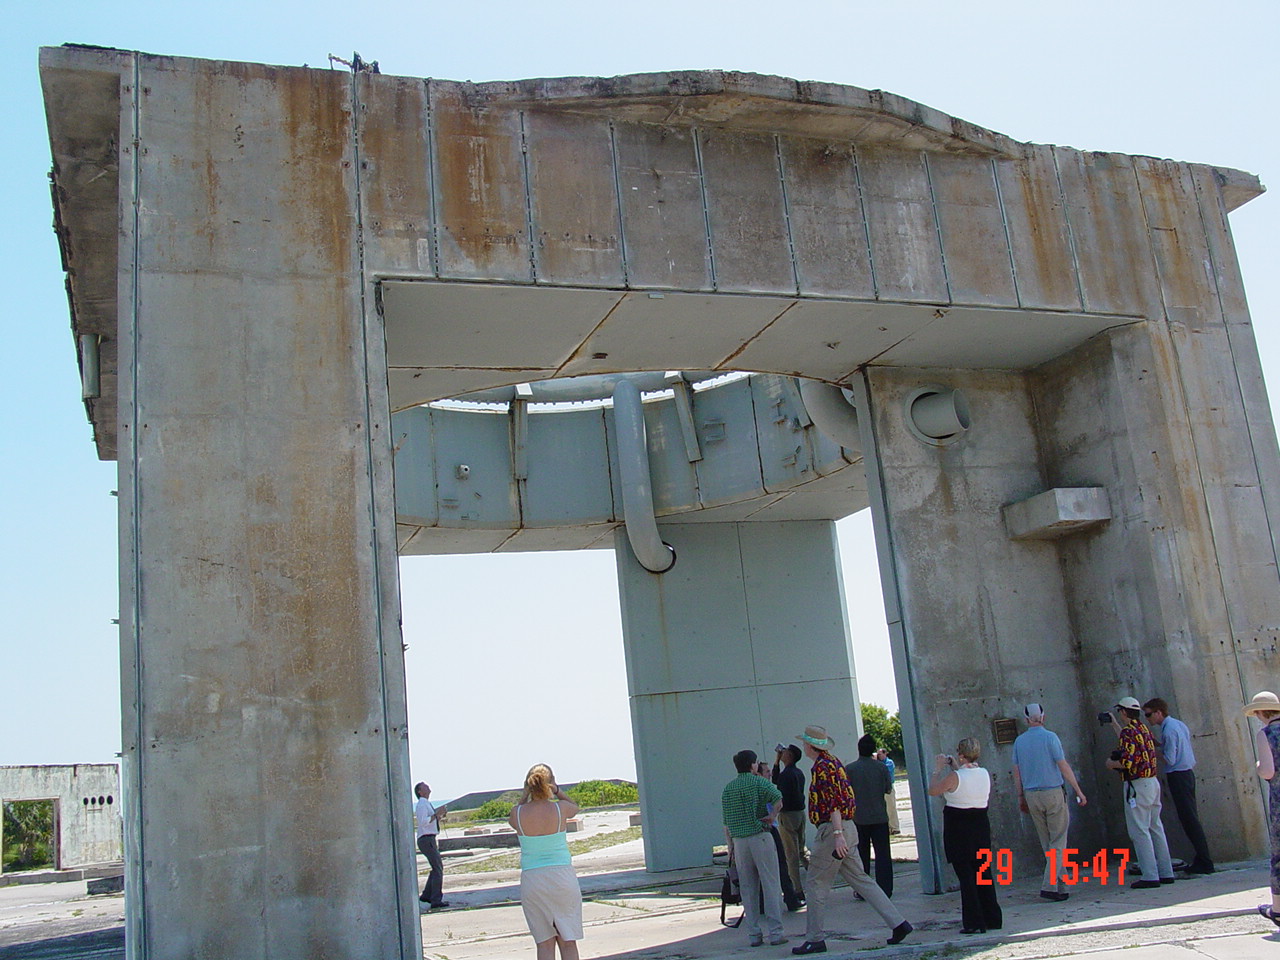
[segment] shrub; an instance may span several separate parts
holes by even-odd
[[[514,806],[512,802],[501,799],[494,799],[485,802],[472,813],[471,819],[478,821],[485,820],[505,820],[509,817]]]
[[[599,780],[590,780],[579,783],[567,791],[567,795],[582,808],[638,802],[638,791],[635,785],[627,783],[617,783]]]

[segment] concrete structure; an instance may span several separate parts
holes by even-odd
[[[0,766],[0,804],[22,800],[49,800],[53,802],[55,830],[54,868],[59,870],[114,863],[122,860],[122,826],[119,767],[115,764],[78,764],[74,765]],[[0,835],[0,847],[5,839]]]
[[[57,213],[86,396],[100,455],[120,461],[127,833],[131,956],[418,957],[395,554],[610,546],[628,510],[676,550],[670,573],[646,573],[616,540],[649,862],[665,866],[705,858],[710,821],[699,822],[742,739],[788,737],[799,719],[831,725],[843,745],[856,731],[856,690],[829,522],[871,506],[911,766],[968,734],[983,738],[996,782],[995,829],[1030,875],[1039,870],[1037,843],[1008,796],[1008,748],[991,745],[991,725],[1031,698],[1045,703],[1094,802],[1072,839],[1083,851],[1124,842],[1118,788],[1095,764],[1113,745],[1091,718],[1120,695],[1161,693],[1203,738],[1200,777],[1218,857],[1261,852],[1266,843],[1240,697],[1274,678],[1280,598],[1272,515],[1280,506],[1277,448],[1226,215],[1262,189],[1254,177],[1224,168],[1021,143],[879,91],[716,72],[473,84],[65,48],[42,51]],[[943,886],[936,813],[914,783],[925,890]],[[637,372],[645,423],[620,435],[606,385]],[[1083,510],[1045,492],[1102,488]],[[633,479],[638,435],[650,476]],[[707,380],[730,370],[760,374],[747,380]]]

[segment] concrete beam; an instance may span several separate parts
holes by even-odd
[[[1049,540],[1094,527],[1112,518],[1107,490],[1100,487],[1077,487],[1073,488],[1056,488],[1018,502],[1001,507],[1001,511],[1009,538],[1015,540]]]

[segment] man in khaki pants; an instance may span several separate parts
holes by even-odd
[[[1080,805],[1084,805],[1087,801],[1069,764],[1064,757],[1060,739],[1044,726],[1045,716],[1041,704],[1032,703],[1025,705],[1024,714],[1028,727],[1015,741],[1013,755],[1013,777],[1021,811],[1031,816],[1042,849],[1047,855],[1040,896],[1051,901],[1065,901],[1069,895],[1062,887],[1064,873],[1062,857],[1066,846],[1070,818],[1063,786],[1069,782]],[[1057,849],[1056,875],[1047,853]]]

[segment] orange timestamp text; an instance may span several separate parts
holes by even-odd
[[[1091,857],[1079,857],[1080,850],[1069,847],[1060,852],[1055,848],[1046,852],[1050,869],[1050,883],[1055,886],[1060,882],[1066,885],[1094,882],[1105,886],[1113,875],[1117,885],[1124,885],[1124,874],[1130,858],[1130,850],[1126,848],[1101,849]],[[1009,885],[1012,881],[1013,854],[1009,848],[990,849],[984,848],[977,851],[979,865],[976,881],[977,885]],[[1115,857],[1117,861],[1113,866],[1108,855]]]

